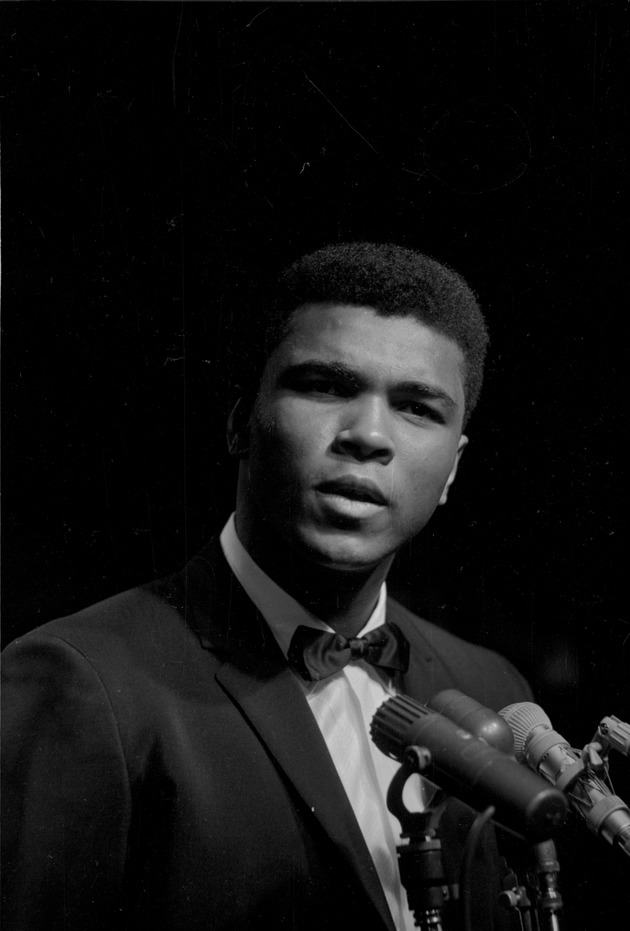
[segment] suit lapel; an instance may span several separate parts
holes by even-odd
[[[402,675],[397,674],[394,683],[398,690],[419,702],[426,703],[440,688],[445,687],[435,663],[436,652],[432,645],[423,634],[420,628],[422,622],[418,618],[414,618],[415,623],[410,623],[395,601],[388,600],[387,611],[387,619],[398,626],[407,639],[410,645],[410,659],[408,671]]]
[[[302,691],[269,629],[233,576],[217,546],[212,545],[201,556],[201,563],[194,560],[189,565],[187,576],[187,609],[204,646],[224,656],[224,663],[215,678],[272,755],[283,774],[290,781],[308,809],[355,874],[386,928],[395,930],[376,870],[355,817],[322,736]]]

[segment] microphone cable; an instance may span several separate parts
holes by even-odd
[[[472,897],[471,892],[472,868],[473,860],[481,839],[484,830],[495,814],[495,806],[488,806],[485,810],[477,815],[468,833],[464,847],[459,879],[460,912],[462,931],[474,931],[472,924]]]

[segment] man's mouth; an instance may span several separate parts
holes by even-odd
[[[326,481],[317,486],[317,490],[325,495],[339,496],[353,501],[370,503],[380,506],[387,506],[389,502],[377,484],[371,480],[352,476],[344,476],[338,479]]]

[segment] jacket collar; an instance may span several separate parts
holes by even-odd
[[[186,619],[196,631],[203,647],[216,653],[224,661],[216,674],[216,680],[272,755],[285,776],[293,785],[308,809],[354,872],[385,927],[394,931],[394,926],[376,870],[353,812],[319,729],[298,683],[269,628],[231,572],[222,553],[218,539],[214,540],[183,569]]]

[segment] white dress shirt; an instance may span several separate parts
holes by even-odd
[[[306,682],[295,673],[324,738],[348,796],[375,864],[395,924],[399,931],[413,931],[415,925],[400,878],[395,847],[401,842],[399,821],[388,811],[385,801],[386,792],[400,765],[380,752],[369,736],[369,726],[375,712],[382,703],[396,693],[391,683],[386,684],[369,664],[358,660],[321,682]],[[303,625],[329,632],[333,629],[314,616],[277,585],[251,558],[237,537],[233,513],[223,530],[220,540],[225,557],[236,577],[269,626],[286,657],[296,626]],[[404,801],[410,810],[422,810],[422,786],[418,776],[413,776],[405,788]],[[360,636],[385,623],[386,587],[383,583],[376,606]]]

